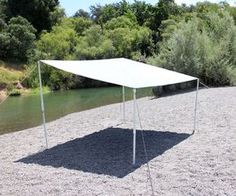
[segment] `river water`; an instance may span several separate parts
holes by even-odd
[[[105,88],[96,88],[64,91],[61,91],[50,93],[44,95],[46,118],[47,122],[57,119],[70,113],[77,112],[97,107],[114,103],[121,102],[122,98],[122,87],[107,87]],[[42,123],[40,104],[40,98],[37,94],[32,96],[9,97],[4,103],[0,105],[0,134],[4,134],[7,133],[21,130],[39,125]],[[138,90],[137,97],[150,96],[153,94],[151,88],[147,88]],[[127,88],[126,89],[126,99],[128,100],[132,98],[132,90]]]

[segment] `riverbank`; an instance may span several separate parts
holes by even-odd
[[[0,90],[0,101],[6,98],[7,95],[10,94],[10,96],[26,96],[39,95],[40,93],[40,89],[38,88],[23,88],[21,89],[14,89],[11,91],[7,91],[6,89],[4,90]],[[50,87],[43,87],[43,94],[49,93],[52,91],[48,88]]]
[[[22,95],[25,96],[39,94],[39,88],[27,88],[20,82],[25,75],[26,70],[24,69],[25,65],[23,63],[19,63],[5,62],[0,60],[0,103],[9,93],[11,97],[12,96],[18,96]],[[44,87],[43,90],[44,94],[45,93],[51,92],[50,91],[49,87]]]
[[[0,102],[5,99],[7,95],[6,91],[0,90]]]
[[[236,195],[236,160],[235,156],[236,152],[236,108],[236,87],[218,88],[199,90],[198,122],[197,132],[191,136],[193,125],[193,111],[195,92],[192,92],[159,98],[160,99],[146,98],[138,99],[140,113],[148,155],[147,160],[144,155],[141,132],[137,131],[137,167],[132,167],[132,102],[126,102],[126,123],[119,125],[121,116],[120,104],[114,104],[76,113],[70,114],[55,121],[47,123],[49,146],[49,150],[44,150],[45,143],[41,126],[13,133],[0,136],[0,146],[1,150],[0,157],[0,186],[1,194],[6,195],[100,195],[135,195],[139,194],[151,195],[150,182],[147,177],[147,168],[145,164],[148,159],[150,167],[153,186],[156,195]]]

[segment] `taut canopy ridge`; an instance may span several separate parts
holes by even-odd
[[[135,164],[136,150],[136,89],[141,88],[167,85],[185,82],[190,81],[197,80],[197,88],[195,100],[194,117],[194,125],[193,132],[196,128],[196,119],[197,99],[199,83],[199,79],[198,78],[176,72],[135,61],[123,58],[116,58],[114,59],[92,60],[71,61],[57,60],[42,60],[38,62],[38,67],[40,87],[41,106],[45,139],[47,148],[48,148],[48,144],[47,135],[45,115],[43,95],[42,87],[41,70],[40,68],[42,63],[52,66],[61,70],[65,71],[81,76],[114,84],[118,85],[123,86],[123,120],[125,120],[125,98],[124,94],[125,92],[124,87],[133,88],[133,164]]]

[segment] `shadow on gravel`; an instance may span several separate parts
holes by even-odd
[[[62,167],[70,169],[99,174],[114,176],[121,178],[132,172],[147,162],[145,157],[142,139],[141,135],[141,131],[137,130],[136,164],[135,168],[132,164],[132,149],[133,133],[131,129],[112,128],[108,128],[86,136],[82,138],[78,138],[74,140],[58,145],[54,147],[18,160],[17,162],[22,162],[28,164],[37,164],[45,166]],[[168,132],[145,130],[144,135],[148,156],[148,161],[158,156],[189,137],[191,134]]]

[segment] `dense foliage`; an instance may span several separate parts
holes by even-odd
[[[8,24],[2,22],[1,26],[0,35],[0,58],[3,59],[9,59],[19,61],[26,61],[29,54],[33,49],[34,48],[35,34],[36,31],[32,25],[24,18],[20,16],[16,17],[14,17],[9,20]]]
[[[216,7],[214,11],[209,11],[199,14],[194,14],[187,20],[182,20],[181,22],[172,24],[172,29],[174,29],[161,44],[160,52],[157,56],[149,58],[149,62],[155,65],[161,66],[169,69],[196,76],[201,78],[202,81],[207,84],[216,86],[233,84],[235,81],[236,57],[236,27],[233,19],[228,12],[223,11],[217,7]],[[168,32],[166,27],[166,34]]]
[[[34,27],[39,33],[43,30],[50,30],[53,25],[57,22],[58,16],[58,15],[62,14],[59,9],[59,1],[57,0],[19,0],[1,0],[3,5],[5,6],[5,10],[6,18],[9,19],[13,17],[21,16],[27,19]]]
[[[214,86],[236,84],[236,8],[232,7],[226,3],[215,4],[206,2],[199,3],[195,6],[178,5],[172,0],[160,0],[155,6],[141,1],[136,1],[131,4],[124,0],[113,4],[91,6],[90,12],[80,9],[71,17],[65,17],[63,11],[60,7],[58,0],[36,0],[32,1],[26,0],[21,1],[13,0],[0,0],[0,59],[9,61],[10,60],[27,62],[26,70],[30,70],[39,59],[74,59],[79,60],[124,57],[152,64],[199,77],[206,84]],[[62,89],[86,87],[104,85],[99,82],[89,80],[44,66],[42,71],[44,84],[54,89]],[[37,87],[37,73],[33,73],[26,83],[29,87]]]

